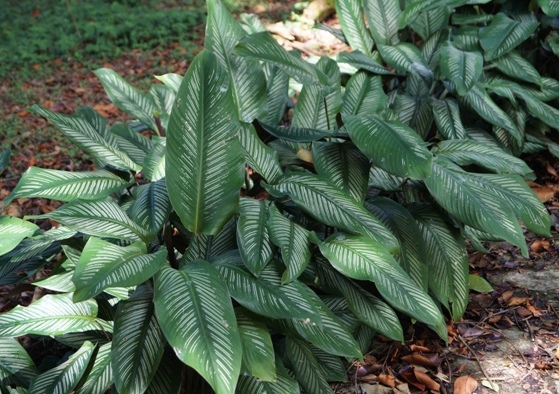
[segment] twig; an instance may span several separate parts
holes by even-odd
[[[476,360],[479,367],[483,374],[489,382],[490,381],[492,385],[493,383],[493,379],[489,377],[482,365],[482,364],[479,358],[476,353],[465,341],[460,334],[459,336],[458,334],[458,339],[462,342],[471,353]]]

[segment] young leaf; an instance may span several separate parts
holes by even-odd
[[[429,175],[432,155],[426,148],[426,144],[415,131],[398,121],[385,121],[375,117],[361,118],[353,116],[343,116],[346,126],[352,140],[363,153],[372,160],[373,164],[382,168],[393,175],[418,179],[423,179]]]
[[[343,104],[340,111],[344,115],[353,115],[363,117],[374,115],[379,113],[388,106],[388,99],[383,89],[381,76],[372,76],[365,72],[357,72],[348,81],[345,89],[345,93],[343,97]]]
[[[154,119],[155,107],[151,96],[140,92],[135,89],[114,71],[106,68],[99,68],[94,73],[99,79],[106,91],[109,97],[117,107],[136,118],[146,126],[158,133],[158,129]]]
[[[29,386],[30,381],[38,375],[38,371],[34,363],[22,345],[14,338],[0,338],[0,380],[4,388],[13,385],[25,387]]]
[[[4,202],[5,205],[17,198],[24,197],[38,197],[62,201],[71,201],[76,199],[89,200],[100,200],[105,198],[114,192],[121,190],[131,184],[130,179],[125,179],[112,172],[103,170],[80,172],[75,172],[45,169],[34,167],[30,167],[23,175],[16,187],[10,195]]]
[[[99,326],[96,321],[97,311],[97,303],[93,300],[76,303],[72,302],[72,294],[61,294],[59,295],[47,295],[36,301],[27,307],[17,306],[11,310],[0,315],[0,337],[14,337],[31,334],[50,336],[60,335],[64,333],[91,330],[97,330]]]
[[[376,43],[384,45],[391,45],[399,43],[398,32],[398,20],[401,13],[400,5],[398,0],[363,0],[363,5],[369,29],[373,38]]]
[[[111,352],[119,357],[113,357],[112,363],[115,385],[119,393],[137,393],[145,391],[156,372],[163,355],[165,340],[156,318],[152,300],[153,291],[149,285],[139,286],[129,300],[119,301],[114,322],[114,332]]]
[[[129,214],[132,220],[143,228],[149,235],[149,239],[154,239],[156,235],[162,228],[165,223],[169,218],[171,211],[171,207],[165,183],[165,179],[158,179],[160,180],[136,187],[134,191],[136,198],[129,210]]]
[[[304,342],[288,336],[286,339],[286,354],[298,381],[307,394],[334,394],[324,375],[322,372],[317,360],[314,356],[310,347]]]
[[[243,154],[236,134],[239,127],[234,114],[235,107],[227,83],[227,75],[211,52],[205,51],[197,56],[189,68],[179,90],[169,124],[166,160],[166,181],[171,203],[185,227],[196,235],[203,234],[216,234],[237,210],[240,188],[243,182]]]
[[[478,292],[482,293],[486,293],[493,292],[494,290],[490,283],[482,277],[475,275],[471,274],[467,277],[469,277],[468,285],[469,289]]]
[[[479,33],[479,41],[484,51],[484,56],[486,60],[492,60],[499,57],[515,48],[533,34],[539,24],[535,19],[531,21],[520,21],[511,19],[503,13],[498,13],[491,21],[489,26],[480,28]]]
[[[282,277],[282,284],[288,283],[294,280],[304,271],[310,260],[311,255],[310,242],[310,232],[302,227],[291,221],[280,213],[273,203],[269,210],[269,218],[267,222],[270,238],[274,244],[280,248],[282,259],[287,268]]]
[[[165,169],[166,147],[166,137],[156,138],[154,136],[154,141],[153,145],[150,149],[145,158],[143,164],[143,173],[146,178],[154,182],[159,180],[165,177]]]
[[[178,270],[167,267],[163,267],[155,278],[154,302],[156,314],[163,333],[181,361],[193,368],[201,374],[218,394],[233,394],[240,373],[242,348],[235,316],[230,297],[226,290],[227,284],[216,269],[202,259],[191,263]]]
[[[447,98],[443,100],[432,99],[431,105],[438,131],[445,139],[463,139],[467,137],[467,133],[460,116],[460,109],[458,104],[454,99]]]
[[[282,197],[287,195],[299,206],[305,211],[318,220],[328,225],[350,232],[358,232],[368,236],[377,241],[390,251],[397,251],[399,247],[396,239],[381,222],[353,199],[332,183],[314,174],[300,173],[294,173],[284,176],[276,185],[265,185],[267,190],[276,197]]]
[[[333,266],[343,274],[354,279],[373,281],[382,296],[390,305],[420,321],[437,327],[437,331],[444,331],[445,324],[443,316],[436,305],[426,293],[412,281],[390,254],[385,251],[379,244],[366,237],[338,234],[329,238],[324,242],[320,244],[320,250]]]
[[[365,25],[363,16],[362,3],[357,0],[340,0],[335,2],[336,12],[345,37],[352,48],[360,51],[366,55],[370,56],[374,43],[370,34]]]
[[[247,164],[263,177],[267,182],[276,182],[283,174],[279,161],[277,152],[263,143],[258,136],[253,125],[245,123],[241,123],[241,127],[239,135],[239,140],[244,153]]]
[[[267,75],[267,89],[266,110],[266,114],[258,119],[268,124],[276,125],[280,122],[284,115],[287,104],[289,100],[289,75],[282,71],[280,68],[269,63],[265,65],[265,72]]]
[[[471,52],[463,51],[455,47],[451,42],[447,42],[440,48],[440,68],[443,76],[452,82],[456,87],[457,93],[461,96],[465,95],[476,83],[479,79],[482,73],[483,65],[483,57],[481,53],[477,52]]]
[[[173,73],[166,73],[168,74],[159,75],[155,75],[155,78],[162,82],[164,85],[170,88],[176,93],[179,91],[180,84],[182,83],[183,77],[181,75]]]
[[[111,343],[110,342],[100,346],[93,365],[85,381],[76,393],[80,394],[105,394],[113,384],[113,374],[111,366]]]
[[[145,244],[138,242],[126,247],[121,247],[91,236],[85,246],[76,267],[72,280],[76,287],[73,299],[77,301],[82,301],[93,297],[109,287],[128,287],[140,284],[152,277],[166,260],[167,251],[163,248],[153,254],[146,254],[146,248]]]
[[[273,253],[267,226],[266,225],[268,207],[265,202],[247,198],[241,198],[239,209],[239,217],[237,223],[237,242],[240,254],[245,266],[257,277],[260,272],[269,262],[273,258]]]
[[[87,340],[78,351],[71,355],[67,361],[33,379],[29,388],[29,392],[39,394],[43,394],[59,393],[70,394],[79,382],[86,371],[95,352],[97,346]]]
[[[0,256],[8,253],[18,246],[22,240],[33,235],[39,228],[38,226],[34,224],[15,217],[5,216],[0,216]]]

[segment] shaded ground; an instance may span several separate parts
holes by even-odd
[[[525,393],[559,393],[559,235],[559,204],[557,200],[559,163],[551,157],[538,157],[531,160],[542,186],[534,189],[547,204],[555,224],[552,239],[538,238],[530,233],[525,234],[530,246],[530,258],[523,258],[517,248],[504,244],[486,244],[490,254],[470,253],[471,271],[492,282],[495,291],[487,294],[471,294],[471,301],[464,319],[449,326],[451,344],[447,347],[428,330],[410,324],[404,345],[378,337],[363,365],[353,365],[348,372],[349,383],[335,385],[335,393],[406,393],[410,392],[473,393],[503,392],[508,394]],[[92,164],[84,154],[68,147],[61,134],[48,126],[44,120],[26,111],[27,106],[36,102],[56,112],[71,113],[80,105],[90,105],[111,121],[126,119],[125,115],[112,105],[94,75],[80,64],[59,63],[48,76],[27,81],[3,80],[0,89],[1,110],[17,131],[7,130],[5,144],[11,144],[14,151],[10,165],[0,179],[0,202],[4,199],[15,186],[21,174],[31,165],[68,170],[88,170]],[[166,52],[177,48],[157,49],[154,53],[132,52],[105,65],[114,69],[128,81],[145,90],[153,80],[151,75],[172,72],[184,74],[188,66],[187,60],[168,62]],[[332,55],[346,47],[327,32],[308,29],[310,25],[300,22],[268,24],[268,28],[286,48],[300,50],[305,56]],[[56,208],[59,204],[39,199],[20,199],[5,212],[15,216],[44,213]],[[26,286],[15,289],[0,288],[0,310],[15,304],[29,304],[33,295],[33,287]],[[263,14],[279,12],[271,2],[269,7],[253,9]],[[327,20],[328,25],[339,27],[335,18]],[[21,96],[11,94],[17,89],[21,90]]]

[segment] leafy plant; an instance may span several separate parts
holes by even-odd
[[[147,94],[137,91],[109,69],[95,71],[114,103],[138,120],[111,125],[91,109],[81,109],[74,115],[61,115],[35,105],[33,112],[52,121],[70,140],[93,157],[99,171],[78,173],[30,168],[4,204],[21,197],[43,197],[67,202],[55,211],[26,220],[50,219],[60,225],[44,232],[29,221],[7,217],[0,219],[0,284],[24,282],[50,261],[54,267],[47,278],[33,283],[51,293],[26,307],[19,306],[0,315],[0,368],[4,391],[103,393],[113,386],[119,392],[175,392],[189,383],[195,369],[217,393],[330,393],[328,381],[345,380],[345,361],[362,358],[376,332],[400,342],[404,337],[400,319],[404,315],[429,326],[445,341],[447,337],[445,317],[458,320],[466,309],[469,282],[465,238],[480,248],[482,239],[506,239],[528,254],[518,218],[532,231],[549,236],[550,221],[546,210],[524,182],[534,174],[514,153],[555,146],[543,134],[543,124],[553,127],[553,108],[543,101],[556,99],[556,81],[544,77],[527,80],[528,62],[517,49],[538,27],[530,10],[504,1],[497,14],[486,13],[475,1],[409,1],[402,10],[398,1],[342,0],[337,4],[345,38],[357,50],[312,63],[284,50],[251,18],[239,25],[218,0],[208,0],[207,48],[196,57],[185,76],[166,74]],[[61,364],[40,373],[14,337],[31,334],[49,337],[77,351]],[[295,105],[288,96],[290,78],[302,85]],[[342,74],[339,62],[355,66]],[[289,103],[290,124],[282,123]],[[419,37],[414,45],[404,40]]]

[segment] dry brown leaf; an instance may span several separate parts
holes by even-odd
[[[547,186],[533,185],[530,186],[530,187],[540,200],[542,202],[546,202],[554,198],[555,191],[551,188]]]
[[[424,366],[431,367],[436,367],[440,365],[440,358],[438,354],[434,353],[423,354],[417,353],[412,354],[401,357],[401,359],[411,364]]]
[[[545,240],[535,240],[531,245],[531,251],[536,253],[540,253],[544,251],[549,249],[550,245],[549,241]]]
[[[549,174],[554,176],[555,178],[559,178],[559,176],[554,167],[548,162],[546,162],[546,169]]]
[[[439,392],[440,388],[440,384],[435,381],[427,374],[416,369],[414,369],[414,373],[417,380],[422,383],[425,387],[431,390]]]
[[[502,302],[507,302],[514,294],[515,293],[511,290],[507,290],[509,291],[506,291],[501,295],[500,300],[504,301]]]
[[[454,394],[471,394],[478,388],[478,383],[476,379],[469,375],[467,376],[462,376],[457,378],[454,384]]]
[[[403,373],[399,375],[409,384],[418,389],[422,391],[425,391],[426,386],[417,380],[416,375],[411,371]]]
[[[389,387],[393,388],[396,387],[396,380],[394,376],[393,375],[381,374],[378,377],[378,381],[382,384]]]
[[[410,350],[414,352],[430,352],[428,351],[432,350],[425,346],[415,344],[411,344],[413,345],[410,345]]]
[[[507,302],[507,306],[512,307],[522,305],[526,303],[530,298],[528,297],[511,297]]]
[[[556,357],[559,361],[559,347],[558,347],[555,352],[555,359]]]

